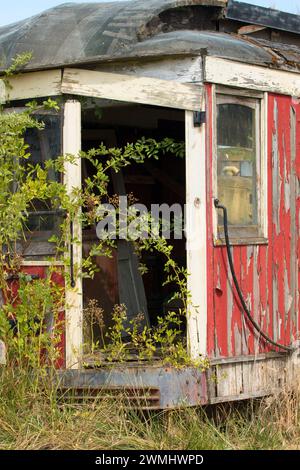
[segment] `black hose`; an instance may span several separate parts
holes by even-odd
[[[221,209],[223,212],[223,219],[224,231],[227,253],[230,268],[234,284],[237,292],[244,311],[249,321],[253,326],[254,328],[267,343],[269,343],[275,347],[283,350],[290,353],[294,351],[293,347],[283,345],[278,343],[271,339],[268,335],[263,332],[261,328],[252,316],[247,306],[239,285],[236,275],[233,262],[230,246],[230,243],[228,231],[228,219],[227,208],[219,203],[219,199],[215,199],[214,202],[216,209]]]
[[[74,227],[73,220],[71,220],[70,223],[70,273],[71,287],[75,289],[76,285],[74,273]]]

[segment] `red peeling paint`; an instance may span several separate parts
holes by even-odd
[[[299,336],[300,312],[300,298],[299,294],[300,278],[299,262],[300,248],[300,104],[290,97],[270,94],[268,98],[268,148],[267,157],[268,179],[268,240],[266,245],[239,245],[232,248],[236,272],[244,296],[251,309],[252,315],[262,328],[274,340],[288,346]],[[213,235],[213,153],[212,127],[213,123],[213,99],[211,87],[207,86],[208,101],[209,143],[208,156],[209,162],[208,185],[208,249],[208,353],[210,357],[250,355],[275,350],[259,338],[241,310],[232,282],[224,247],[214,246]],[[296,142],[292,142],[292,127],[291,116],[293,111],[296,117]]]

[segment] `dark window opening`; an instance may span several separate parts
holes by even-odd
[[[84,307],[88,306],[90,300],[97,300],[104,313],[104,322],[107,329],[111,324],[111,315],[114,305],[125,303],[129,320],[141,313],[146,313],[147,323],[153,326],[157,323],[157,317],[166,315],[169,310],[174,311],[182,308],[180,301],[170,300],[178,287],[172,284],[165,286],[164,257],[156,252],[146,252],[140,262],[147,266],[147,274],[141,275],[138,271],[138,265],[129,242],[121,240],[117,242],[117,248],[113,253],[112,258],[98,257],[94,260],[100,270],[93,279],[83,279],[83,291]],[[98,146],[103,142],[106,146],[121,147],[136,141],[142,137],[153,138],[159,141],[168,136],[178,142],[185,142],[185,112],[145,106],[124,106],[104,107],[99,117],[91,110],[83,113],[83,135],[82,146],[84,151]],[[185,159],[171,155],[165,155],[156,160],[152,159],[142,164],[133,164],[123,169],[116,183],[110,182],[109,192],[116,195],[119,187],[124,187],[127,195],[132,194],[137,201],[150,209],[152,204],[179,204],[184,212],[185,196]],[[170,242],[173,246],[173,257],[180,266],[186,267],[185,239],[183,234],[180,240],[176,239],[172,236]],[[95,228],[90,227],[83,231],[83,251],[85,256],[97,239]],[[83,161],[83,180],[90,175],[93,167]],[[101,341],[100,331],[96,330],[95,335]],[[133,290],[137,291],[136,298],[132,295]],[[182,325],[182,333],[185,334],[185,325]],[[147,312],[140,312],[144,308]]]
[[[257,176],[259,165],[258,145],[259,141],[258,133],[259,125],[259,101],[222,95],[218,95],[217,100],[217,191],[219,200],[227,207],[229,224],[236,227],[253,226],[258,226],[258,180]],[[222,214],[219,214],[219,225],[222,226]]]
[[[61,114],[37,114],[36,119],[44,124],[44,129],[40,130],[36,129],[28,129],[25,136],[25,140],[29,147],[30,156],[28,160],[28,164],[33,166],[40,165],[43,169],[47,160],[55,160],[62,153],[61,130]],[[54,213],[52,201],[46,201],[34,200],[30,209],[30,215],[26,224],[26,230],[39,238],[47,238],[49,232],[57,232],[61,221],[59,217]],[[62,176],[51,168],[48,173],[49,180],[60,182]]]
[[[16,246],[17,252],[27,260],[43,260],[56,254],[56,248],[54,243],[49,243],[48,241],[52,235],[60,235],[60,228],[62,221],[62,213],[55,201],[42,201],[37,199],[32,201],[31,207],[28,207],[29,217],[24,225],[23,232]],[[24,166],[26,170],[38,164],[43,168],[46,162],[55,159],[62,154],[62,119],[63,109],[57,112],[50,110],[39,109],[34,114],[36,119],[40,122],[44,123],[44,128],[40,130],[36,129],[28,129],[24,137],[25,143],[29,146],[27,151],[30,155],[29,159],[24,161]],[[19,113],[25,111],[28,100],[9,103],[4,109],[4,113]],[[53,169],[49,169],[48,178],[53,181],[61,181],[61,174],[57,173]],[[42,98],[36,101],[42,107],[43,102],[48,98]]]

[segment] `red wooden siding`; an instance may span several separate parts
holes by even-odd
[[[59,351],[60,352],[59,357],[56,363],[56,368],[65,368],[65,335],[64,328],[65,316],[65,312],[61,311],[58,316],[59,327],[62,332],[60,336],[60,341],[58,345]],[[38,276],[38,278],[42,279],[46,278],[48,268],[45,266],[27,266],[22,268],[22,272],[23,272],[29,275]],[[62,268],[58,268],[57,272],[53,272],[51,276],[53,283],[61,287],[64,287],[64,277],[60,270]],[[13,295],[13,298],[17,298],[19,285],[18,279],[11,282],[10,288]]]
[[[300,244],[299,228],[300,222],[300,103],[290,97],[270,94],[268,100],[268,245],[234,246],[233,255],[236,273],[245,297],[251,307],[252,314],[269,336],[278,342],[288,345],[299,337],[299,299],[300,273],[299,266]],[[213,247],[213,198],[212,163],[213,151],[212,128],[213,123],[212,102],[212,87],[207,85],[208,137],[208,192],[209,200],[207,216],[208,222],[208,356],[213,357],[238,356],[270,351],[270,347],[260,340],[246,320],[235,293],[229,271],[225,247]]]
[[[60,341],[58,345],[59,351],[60,351],[60,355],[57,361],[56,366],[58,368],[65,368],[66,363],[65,356],[65,320],[65,311],[63,310],[59,312],[57,320],[58,320],[60,331],[61,331],[60,336]],[[51,279],[53,283],[54,283],[60,287],[65,287],[65,281],[63,273],[58,269],[57,271],[52,273]]]

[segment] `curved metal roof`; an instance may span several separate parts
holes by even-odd
[[[204,11],[214,11],[225,16],[226,0],[132,0],[110,3],[68,3],[58,6],[26,20],[0,28],[0,59],[2,66],[0,70],[4,70],[15,56],[23,52],[33,52],[33,58],[25,69],[31,70],[77,64],[85,64],[93,62],[103,62],[109,60],[151,56],[204,53],[221,57],[231,58],[251,63],[272,64],[276,62],[281,66],[284,55],[280,54],[280,62],[272,47],[272,43],[263,44],[252,38],[248,40],[240,36],[202,30],[191,24],[193,12],[185,23],[186,30],[182,29],[182,25],[172,25],[168,29],[159,16],[172,9],[173,11],[182,7],[201,6],[211,7]],[[293,51],[294,63],[300,63],[300,52],[298,48]],[[202,9],[199,16],[205,13]]]
[[[122,55],[126,55],[126,51],[139,41],[143,35],[143,31],[148,23],[162,12],[171,8],[192,5],[202,5],[225,6],[227,0],[133,0],[110,3],[67,3],[53,8],[33,17],[11,25],[0,28],[0,57],[5,68],[18,53],[32,51],[33,59],[30,64],[30,68],[42,68],[49,65],[54,66],[88,60],[92,57]]]
[[[159,34],[148,40],[136,44],[131,52],[136,56],[145,56],[150,54],[154,56],[159,55],[172,55],[183,53],[199,53],[240,60],[241,59],[246,62],[257,63],[271,63],[273,55],[268,50],[247,41],[243,40],[238,37],[224,33],[205,31],[180,30],[172,32]]]

